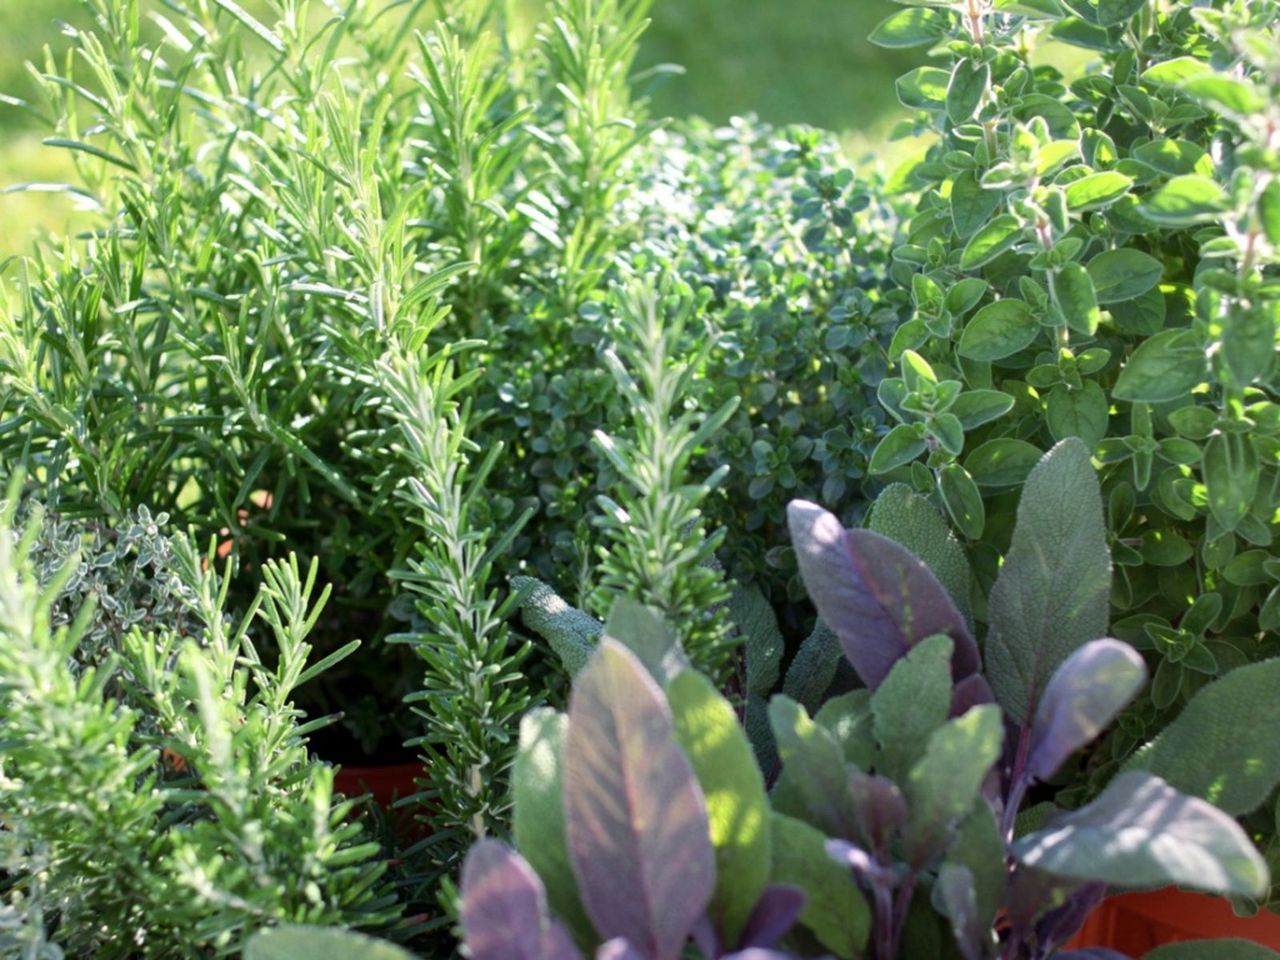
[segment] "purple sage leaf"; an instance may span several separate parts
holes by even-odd
[[[958,947],[966,960],[985,960],[991,938],[989,926],[980,918],[973,874],[968,867],[952,863],[943,863],[932,891],[932,899],[935,909],[949,920]]]
[[[542,960],[582,960],[582,955],[564,925],[553,918],[544,936]]]
[[[793,955],[770,949],[754,948],[750,948],[724,956],[723,960],[796,960]]]
[[[740,938],[740,948],[772,948],[799,921],[807,902],[807,895],[799,886],[777,884],[766,887],[749,916]]]
[[[978,647],[949,594],[925,564],[897,542],[867,530],[846,530],[834,515],[809,501],[795,500],[788,505],[788,520],[801,576],[820,616],[840,638],[845,654],[864,683],[873,690],[883,681],[897,661],[918,642],[937,633],[950,636],[955,644],[952,660],[952,676],[961,680],[979,670]]]
[[[894,831],[907,821],[908,810],[905,798],[896,784],[884,777],[851,771],[848,778],[849,793],[853,801],[863,842],[873,849],[887,849]]]
[[[705,799],[690,763],[674,737],[672,717],[661,691],[636,655],[608,637],[576,679],[571,697],[564,753],[564,797],[569,854],[584,907],[601,937],[626,939],[644,960],[672,960],[680,954],[692,927],[708,906],[715,884],[715,866]]]
[[[1106,885],[1099,883],[1090,883],[1082,886],[1070,894],[1063,905],[1046,913],[1036,924],[1036,934],[1038,943],[1058,945],[1067,942],[1078,932],[1093,911],[1104,899],[1106,892]]]
[[[975,673],[957,682],[954,688],[951,706],[949,712],[949,718],[959,717],[975,706],[994,703],[995,699],[989,683],[980,673]]]
[[[491,839],[481,839],[471,848],[463,865],[461,919],[466,941],[474,960],[542,960],[543,932],[548,926],[545,892],[540,879],[524,859],[502,843]]]
[[[841,840],[829,839],[825,841],[826,854],[838,863],[851,869],[863,888],[869,890],[876,888],[891,890],[898,886],[899,878],[897,871],[892,867],[881,865],[870,853],[855,845]]]
[[[1099,735],[1123,707],[1127,705],[1146,680],[1147,672],[1143,658],[1128,645],[1110,638],[1089,642],[1076,650],[1053,674],[1038,705],[1031,731],[1026,776],[1043,781],[1054,774],[1069,756]]]
[[[594,960],[647,960],[644,956],[638,951],[624,938],[615,938],[601,945],[597,950]]]
[[[722,953],[720,936],[712,919],[709,912],[703,914],[694,924],[690,932],[690,937],[697,948],[704,957],[720,957]]]

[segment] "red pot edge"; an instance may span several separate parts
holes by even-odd
[[[421,762],[408,762],[381,766],[345,766],[338,769],[334,777],[334,790],[350,797],[357,797],[367,793],[371,795],[376,803],[385,809],[390,808],[392,801],[416,794],[419,789],[417,782],[424,774],[425,770]]]
[[[1115,895],[1104,900],[1087,919],[1080,932],[1065,946],[1069,948],[1106,947],[1137,957],[1157,946],[1190,940],[1224,938],[1228,937],[1242,939],[1280,950],[1280,916],[1264,910],[1254,917],[1238,917],[1224,898],[1167,887],[1161,890]]]

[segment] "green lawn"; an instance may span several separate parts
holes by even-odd
[[[881,143],[897,109],[892,80],[912,64],[911,58],[875,49],[864,40],[874,24],[892,8],[891,0],[655,0],[652,26],[647,37],[640,67],[673,62],[686,68],[685,76],[668,79],[653,94],[657,111],[674,116],[700,115],[719,122],[738,114],[753,113],[775,123],[803,122],[839,131],[856,154]],[[0,0],[0,20],[7,28],[0,35],[0,92],[27,96],[31,90],[22,62],[41,58],[44,44],[59,46],[55,18],[77,19],[79,4],[74,0]],[[23,181],[58,181],[71,175],[64,151],[44,148],[20,111],[0,103],[0,187]],[[41,193],[0,196],[0,258],[27,248],[33,230],[63,232],[73,207],[60,196]]]

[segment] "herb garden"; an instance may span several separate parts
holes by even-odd
[[[1124,960],[1259,960],[1280,941],[1280,0],[900,0],[869,34],[906,73],[863,96],[897,100],[895,166],[847,161],[838,137],[801,125],[661,118],[650,97],[669,73],[640,56],[653,0],[88,0],[2,106],[37,126],[68,181],[5,184],[0,206],[37,194],[69,197],[82,211],[64,236],[23,236],[0,278],[0,958],[632,960]],[[1181,926],[1161,933],[1104,917],[1163,896]],[[1210,930],[1188,921],[1206,903],[1223,918]],[[822,75],[835,99],[855,78]]]

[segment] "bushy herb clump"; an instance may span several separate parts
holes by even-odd
[[[786,695],[773,698],[769,710],[784,767],[770,791],[730,703],[689,662],[658,611],[627,601],[615,605],[598,650],[576,677],[567,715],[535,710],[524,720],[516,779],[515,837],[520,854],[489,838],[474,846],[464,867],[461,921],[475,960],[606,958],[677,960],[695,943],[699,956],[729,960],[784,960],[797,956],[1033,960],[1057,955],[1107,889],[1178,883],[1215,892],[1259,893],[1268,882],[1265,863],[1233,818],[1204,799],[1179,793],[1150,769],[1167,769],[1151,752],[1111,782],[1097,800],[1072,813],[1024,807],[1029,785],[1048,780],[1069,757],[1096,737],[1143,685],[1147,671],[1140,654],[1122,642],[1104,637],[1111,574],[1099,486],[1083,444],[1070,439],[1048,453],[1028,478],[1009,557],[988,600],[993,619],[984,662],[965,617],[927,565],[894,540],[864,529],[845,530],[834,516],[809,502],[793,501],[788,515],[804,581],[865,687],[830,698],[812,714]],[[892,511],[899,527],[921,529],[925,500],[894,495],[875,509]],[[1228,763],[1216,783],[1232,793],[1246,788],[1252,772]],[[1198,729],[1214,738],[1230,730],[1231,716],[1209,709]],[[935,557],[956,545],[943,531],[920,542]],[[1235,947],[1201,943],[1197,956],[1230,957]],[[1062,501],[1080,498],[1080,516],[1064,516]],[[1280,780],[1280,762],[1271,762],[1258,779]]]
[[[144,530],[145,540],[167,557],[170,594],[183,609],[182,617],[107,632],[94,604],[123,611],[127,600],[100,583],[70,623],[56,624],[84,577],[73,554],[61,568],[35,562],[33,543],[66,545],[68,526],[49,533],[36,518],[22,531],[10,526],[17,503],[14,483],[0,517],[0,720],[6,745],[0,761],[0,869],[8,915],[22,919],[8,935],[21,956],[118,957],[184,957],[231,953],[246,934],[284,919],[383,928],[398,918],[399,905],[382,877],[386,868],[353,812],[353,802],[333,796],[333,769],[309,756],[307,734],[327,720],[304,723],[292,703],[294,690],[346,652],[313,663],[307,637],[329,596],[316,594],[317,564],[302,572],[296,562],[268,564],[253,608],[239,619],[225,611],[226,580],[216,573],[216,553],[201,554],[187,536],[164,540]],[[279,654],[268,662],[258,652],[269,636]],[[97,634],[97,646],[81,643]]]
[[[984,583],[992,582],[1011,533],[1013,492],[1044,449],[1067,436],[1082,438],[1099,462],[1118,574],[1113,595],[1117,634],[1142,649],[1154,673],[1150,693],[1132,707],[1093,758],[1092,790],[1206,684],[1241,665],[1275,655],[1280,598],[1276,574],[1278,450],[1275,357],[1280,311],[1279,7],[1273,3],[1216,2],[1180,4],[1070,0],[913,4],[882,22],[872,38],[887,46],[932,45],[943,65],[918,68],[898,81],[898,95],[936,140],[901,176],[921,194],[904,243],[895,253],[894,276],[912,295],[915,316],[899,330],[892,352],[900,372],[882,383],[880,399],[898,424],[880,443],[871,467],[879,475],[907,480],[945,506]],[[1092,51],[1094,63],[1075,80],[1032,60],[1033,38],[1040,35]]]
[[[776,518],[788,495],[847,495],[853,521],[880,417],[869,407],[905,297],[884,288],[897,212],[841,167],[830,139],[743,122],[728,130],[658,131],[629,78],[647,2],[558,0],[531,33],[510,21],[497,3],[462,3],[440,22],[405,7],[362,2],[323,26],[286,3],[259,19],[229,4],[157,13],[136,0],[90,0],[93,28],[71,31],[72,57],[40,71],[50,143],[75,158],[82,182],[68,189],[99,209],[99,232],[86,244],[42,252],[20,269],[16,304],[0,309],[4,465],[26,465],[50,511],[113,526],[141,506],[222,537],[239,567],[251,569],[292,549],[319,558],[335,599],[315,638],[326,649],[355,634],[375,642],[311,695],[319,708],[382,719],[352,731],[368,748],[413,734],[413,722],[386,706],[409,692],[407,661],[382,672],[375,665],[397,654],[377,641],[399,628],[387,612],[409,615],[388,575],[414,553],[418,530],[401,522],[395,491],[412,466],[395,454],[397,428],[372,367],[393,342],[442,350],[469,340],[468,369],[485,371],[467,390],[476,415],[470,438],[485,450],[503,444],[475,521],[502,527],[535,510],[497,572],[525,566],[581,605],[594,588],[596,498],[615,482],[611,464],[589,442],[595,430],[616,431],[635,415],[601,361],[613,338],[604,320],[608,286],[637,271],[673,270],[698,300],[700,317],[672,347],[674,357],[702,357],[685,401],[707,411],[743,399],[724,431],[704,438],[695,456],[702,475],[729,464],[729,479],[704,505],[710,525],[744,531],[722,551],[732,575],[759,582],[777,599],[798,589]],[[434,313],[438,297],[451,312],[418,338],[419,312]]]

